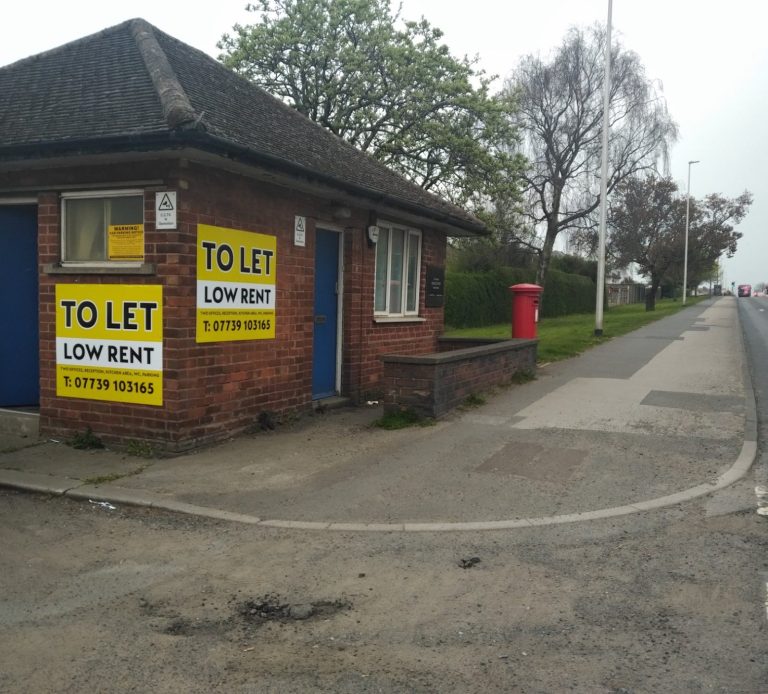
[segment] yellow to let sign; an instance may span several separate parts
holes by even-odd
[[[196,339],[197,343],[266,339],[274,339],[275,333],[277,240],[275,236],[200,224],[197,237],[197,272]]]
[[[131,224],[129,225],[109,225],[108,230],[108,260],[139,261],[144,259],[144,224]]]
[[[163,401],[163,336],[162,285],[91,285],[57,284],[56,289],[56,392],[58,396],[162,406]]]

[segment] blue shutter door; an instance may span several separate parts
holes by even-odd
[[[339,268],[339,233],[318,229],[316,233],[315,268],[314,331],[312,380],[312,399],[319,399],[336,395],[338,304],[337,287]]]
[[[0,206],[0,295],[2,302],[0,313],[0,407],[23,406],[34,406],[39,404],[39,356],[37,230],[37,206]]]

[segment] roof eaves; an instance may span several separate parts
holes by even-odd
[[[358,184],[336,178],[286,159],[238,145],[229,140],[200,129],[187,129],[182,128],[174,131],[128,134],[110,137],[78,138],[56,142],[41,142],[0,148],[0,170],[15,162],[56,157],[74,157],[92,154],[137,151],[151,152],[169,148],[174,149],[189,147],[227,158],[247,166],[267,167],[293,177],[335,188],[355,197],[366,199],[378,205],[384,205],[429,219],[451,228],[449,235],[465,235],[455,233],[459,231],[474,235],[487,235],[488,229],[480,220],[452,214],[447,210],[441,210]]]
[[[380,204],[386,204],[450,226],[475,235],[485,235],[489,233],[485,224],[478,219],[455,215],[448,211],[410,201],[401,197],[335,177],[307,167],[287,159],[239,145],[226,138],[214,135],[210,132],[188,132],[184,138],[190,145],[211,151],[211,147],[221,155],[240,160],[245,163],[249,162],[275,168],[291,175],[317,181]]]

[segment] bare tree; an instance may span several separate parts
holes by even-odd
[[[505,92],[518,96],[519,124],[524,141],[523,152],[531,163],[525,178],[524,211],[534,226],[544,234],[537,274],[537,283],[543,285],[549,268],[553,247],[558,234],[567,230],[587,230],[594,227],[594,213],[599,204],[599,184],[603,106],[605,30],[597,25],[587,29],[571,29],[560,46],[548,61],[532,55],[523,58],[514,74],[505,84]],[[638,56],[615,43],[612,47],[612,75],[610,89],[610,125],[608,193],[627,177],[642,171],[655,169],[659,160],[666,161],[668,147],[677,137],[677,128],[669,115],[659,87],[646,78],[644,68]]]

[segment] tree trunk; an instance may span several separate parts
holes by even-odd
[[[655,306],[656,296],[660,282],[660,280],[652,276],[652,280],[650,289],[646,292],[646,311],[655,311]]]
[[[552,203],[552,209],[547,220],[547,228],[544,243],[540,256],[535,283],[543,288],[545,283],[551,260],[554,244],[559,231],[559,214],[560,190],[555,190]]]
[[[544,287],[551,260],[551,259],[556,233],[551,235],[550,234],[548,229],[544,244],[541,253],[537,270],[535,282],[539,286]]]

